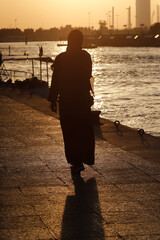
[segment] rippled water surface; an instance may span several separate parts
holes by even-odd
[[[95,49],[88,49],[88,52],[91,54],[93,63],[93,75],[95,79],[94,85],[95,97],[95,101],[94,108],[102,111],[102,117],[115,121],[118,120],[123,124],[139,129],[139,128],[143,128],[146,132],[156,136],[160,136],[160,48],[131,48],[99,47]],[[43,45],[44,54],[49,56],[54,59],[57,54],[65,50],[65,47],[57,47],[57,42],[32,42],[27,45],[23,43],[0,43],[0,51],[2,51],[3,55],[8,55],[8,47],[10,44],[11,50],[11,54],[16,55],[23,55],[25,50],[31,56],[37,56],[39,52],[39,46]],[[5,64],[7,68],[23,70],[30,72],[32,71],[31,62],[27,61],[20,62],[14,61],[10,61]],[[34,62],[36,74],[39,74],[39,62]],[[45,70],[43,74],[43,79],[47,79]],[[42,68],[46,69],[45,63]],[[50,78],[52,73],[50,69]],[[15,78],[20,78],[20,76],[16,76]]]

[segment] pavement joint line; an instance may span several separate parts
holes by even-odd
[[[63,182],[65,186],[68,186],[68,184],[60,177],[56,174],[55,173],[56,172],[52,170],[48,165],[49,164],[46,164],[46,168],[47,166],[48,168],[51,172],[55,174],[58,179],[62,182]]]
[[[119,239],[124,240],[126,239],[118,233],[117,235]]]
[[[128,234],[124,236],[126,237],[144,237],[148,236],[146,237],[151,236],[156,236],[160,237],[160,235],[158,234],[144,234],[132,235],[134,234],[128,235]],[[144,239],[147,240],[153,240],[150,238],[146,238],[148,239]],[[156,240],[159,240],[160,238],[158,239]],[[136,240],[137,240],[137,239],[136,238]]]
[[[150,174],[145,172],[143,169],[139,168],[133,164],[128,162],[129,161],[126,161],[127,163],[138,170],[142,172],[146,175],[148,176],[158,183],[160,183],[160,181],[156,179],[151,175]]]
[[[102,177],[106,179],[113,185],[118,189],[121,191],[123,190],[121,189],[107,177],[100,172],[100,171],[95,168],[97,167],[91,166],[90,167],[100,174]]]
[[[19,189],[20,192],[26,197],[26,196],[22,190],[20,186],[18,186],[17,189]]]
[[[69,186],[68,185],[65,181],[64,182],[62,178],[57,175],[56,175],[59,180],[64,183],[65,186]]]
[[[35,208],[34,204],[29,204],[34,210],[35,214],[33,215],[34,214],[30,215],[26,215],[29,217],[30,216],[35,216],[39,217],[39,218],[42,223],[48,230],[52,235],[53,238],[54,236],[54,240],[58,240],[58,238],[57,238],[55,233],[47,226],[43,220],[40,215]],[[31,198],[27,196],[23,193],[22,189],[21,191],[22,193],[26,199]],[[19,187],[15,187],[19,189],[21,188]],[[12,205],[7,205],[10,206],[14,206]]]
[[[119,187],[115,184],[113,183],[109,180],[112,185],[113,185],[124,194],[126,195],[124,196],[126,196],[128,200],[132,200],[132,197],[130,196],[128,196],[127,192],[125,192]],[[89,166],[92,168],[97,172],[103,177],[107,179],[107,180],[109,179],[105,176],[94,167],[93,166]],[[143,206],[143,205],[140,200],[135,200],[132,202],[137,202],[139,204]],[[160,182],[158,181],[157,181],[158,183]],[[127,160],[126,162],[128,163]],[[137,169],[139,170],[138,167]],[[131,165],[132,167],[132,164]]]
[[[7,172],[13,182],[14,182],[15,186],[14,188],[17,188],[22,192],[19,188],[20,188],[16,183],[16,182],[12,177],[10,172],[9,172],[7,167],[2,163],[3,167]],[[12,186],[11,188],[13,188]]]
[[[54,236],[54,240],[58,240],[58,237],[57,239],[56,234],[52,231],[54,230],[52,230],[47,226],[39,214],[39,217],[42,223],[48,230],[52,235],[53,238]]]

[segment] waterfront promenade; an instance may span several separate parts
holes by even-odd
[[[121,125],[117,128],[112,122],[105,120],[101,120],[101,125],[95,125],[96,145],[96,158],[95,165],[91,167],[87,166],[85,171],[79,176],[71,176],[69,166],[66,161],[64,154],[63,140],[60,126],[57,114],[51,112],[49,105],[46,99],[15,89],[0,88],[0,200],[1,204],[0,211],[0,240],[117,240],[160,240],[160,138],[155,138],[148,135],[140,136],[135,129],[131,129]]]

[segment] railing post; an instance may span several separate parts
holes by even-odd
[[[32,58],[32,75],[34,78],[34,63]]]
[[[42,81],[42,66],[41,55],[40,58],[40,81]]]
[[[46,62],[47,74],[47,82],[49,85],[48,79],[49,81],[48,70],[48,61]]]

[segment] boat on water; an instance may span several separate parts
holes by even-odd
[[[83,44],[83,48],[87,49],[96,48],[97,48],[97,45],[93,43],[88,43],[90,44]],[[57,46],[60,47],[67,47],[67,43],[58,43]]]
[[[59,47],[63,47],[67,46],[67,42],[61,42],[56,45]]]

